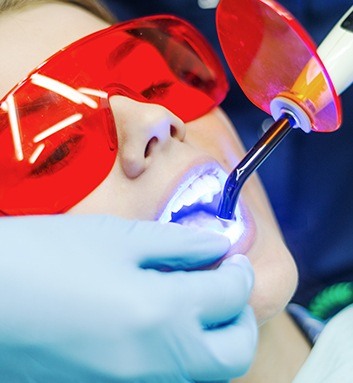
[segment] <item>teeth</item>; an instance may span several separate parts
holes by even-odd
[[[200,201],[203,203],[208,203],[212,202],[214,195],[211,191],[210,193],[206,194],[200,198]]]
[[[205,183],[201,176],[200,178],[196,179],[195,182],[190,185],[189,188],[190,189],[195,193],[193,194],[203,195],[205,192]]]
[[[177,202],[179,206],[180,199],[182,201],[182,205],[189,206],[190,206],[197,201],[199,197],[197,192],[189,187],[185,190],[184,190],[180,197],[178,198],[176,202]],[[176,212],[180,210],[174,210],[172,207],[172,210]]]
[[[170,209],[171,211],[171,212],[175,213],[179,211],[184,205],[182,201],[183,200],[177,199],[173,202],[173,204]]]
[[[214,193],[216,193],[220,192],[221,188],[221,186],[219,180],[213,176],[209,175],[205,175],[200,178],[201,179],[202,179]]]
[[[181,191],[176,193],[176,194],[170,201],[168,205],[158,221],[163,222],[169,222],[171,219],[172,212],[175,213],[181,210],[182,206],[190,206],[195,203],[200,201],[203,203],[208,203],[212,202],[214,196],[220,192],[222,188],[220,178],[224,178],[225,174],[220,176],[219,174],[215,175],[211,174],[205,174],[196,179],[189,185],[184,190],[181,186]]]

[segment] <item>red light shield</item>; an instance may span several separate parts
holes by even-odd
[[[303,28],[289,12],[275,1],[265,0],[220,0],[217,11],[217,28],[220,41],[227,62],[235,78],[247,97],[259,108],[270,114],[270,103],[277,96],[282,96],[288,98],[301,106],[311,120],[313,130],[321,132],[328,132],[336,130],[341,122],[341,109],[340,100],[337,95],[327,72],[316,52],[316,46]]]

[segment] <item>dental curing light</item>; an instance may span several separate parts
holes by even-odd
[[[348,10],[331,31],[317,51],[315,45],[305,30],[285,8],[274,1],[266,0],[220,0],[217,11],[217,30],[224,55],[235,78],[247,97],[262,110],[272,115],[276,121],[246,155],[229,176],[225,185],[218,211],[218,217],[225,220],[232,219],[241,188],[246,180],[264,161],[293,128],[300,128],[305,132],[332,132],[341,125],[341,104],[338,95],[353,82],[353,6]]]

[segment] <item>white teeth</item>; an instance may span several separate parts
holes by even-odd
[[[190,206],[194,203],[196,202],[199,197],[199,194],[194,190],[192,190],[189,186],[187,189],[183,191],[183,192],[179,198],[176,202],[179,203],[179,200],[181,200],[183,205],[186,206]],[[175,211],[174,209],[173,211]]]
[[[210,193],[206,194],[200,198],[200,201],[203,203],[208,203],[212,202],[214,195],[211,191]]]
[[[190,206],[195,203],[199,201],[203,198],[210,199],[211,197],[210,203],[214,195],[218,193],[221,189],[220,183],[214,175],[206,175],[196,179],[193,183],[186,188],[174,202],[171,209],[174,213],[180,210],[182,206]]]
[[[170,209],[172,213],[173,211],[174,213],[179,211],[184,205],[182,200],[178,199],[176,199],[173,203]]]
[[[220,192],[221,188],[221,186],[219,180],[213,176],[209,175],[203,175],[201,178],[208,186],[212,191],[216,193]]]
[[[200,178],[196,179],[189,187],[194,193],[200,195],[204,194],[205,190],[205,185],[201,176]]]
[[[169,222],[171,219],[172,212],[175,213],[181,210],[182,206],[190,206],[197,202],[208,203],[212,202],[214,195],[218,194],[222,190],[221,182],[218,178],[224,178],[222,174],[218,174],[224,172],[219,172],[215,175],[211,174],[205,174],[196,179],[184,189],[183,189],[182,185],[179,190],[170,201],[159,220],[161,222]],[[224,174],[225,178],[227,176]]]
[[[171,221],[172,216],[172,212],[170,211],[165,210],[160,217],[159,220],[160,223],[166,223]]]

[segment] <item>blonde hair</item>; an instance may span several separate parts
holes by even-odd
[[[84,8],[97,16],[111,24],[115,23],[117,20],[109,10],[107,6],[101,1],[93,0],[31,0],[0,0],[0,13],[11,10],[19,9],[35,4],[46,3],[55,1],[56,2],[63,2],[77,5]]]

